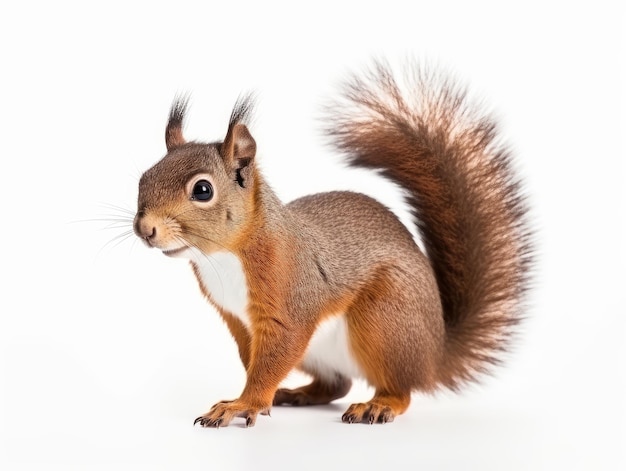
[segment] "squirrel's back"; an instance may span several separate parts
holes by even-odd
[[[407,263],[412,265],[411,271],[417,268],[427,278],[434,278],[429,262],[417,246],[411,233],[391,210],[372,197],[360,193],[348,191],[334,191],[304,196],[286,205],[286,209],[292,213],[297,221],[298,229],[309,243],[306,248],[314,252],[308,256],[316,258],[329,283],[334,282],[345,286],[353,293],[382,267],[393,266],[397,267]],[[425,283],[425,280],[414,280],[419,283]]]

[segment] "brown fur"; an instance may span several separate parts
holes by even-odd
[[[429,257],[423,255],[410,234],[392,212],[368,196],[347,191],[310,195],[283,206],[264,180],[255,163],[256,145],[245,124],[251,109],[250,98],[241,99],[234,109],[224,142],[212,144],[186,143],[181,133],[185,102],[174,103],[166,133],[167,155],[141,177],[135,231],[147,244],[171,253],[193,246],[208,256],[218,250],[227,250],[241,261],[247,283],[249,327],[213,300],[193,262],[203,293],[216,305],[237,343],[248,376],[241,398],[219,403],[197,420],[202,426],[225,426],[235,417],[243,417],[250,426],[274,404],[305,405],[327,403],[348,393],[352,380],[338,373],[329,379],[301,361],[319,322],[336,313],[345,313],[350,350],[368,382],[377,389],[371,402],[351,406],[342,417],[345,422],[390,422],[409,407],[411,391],[431,391],[441,386],[455,389],[497,361],[496,353],[506,347],[511,328],[518,321],[530,260],[530,234],[525,222],[525,209],[507,151],[498,145],[492,121],[469,110],[464,93],[445,81],[418,72],[408,93],[404,93],[387,68],[379,64],[371,76],[348,83],[343,100],[333,107],[328,122],[330,135],[352,165],[378,169],[405,188]],[[278,389],[280,382],[297,366],[314,376],[312,384],[294,390]],[[189,187],[199,176],[210,181],[216,193],[210,202],[200,203],[189,197]]]

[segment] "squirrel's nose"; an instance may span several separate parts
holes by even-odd
[[[150,240],[154,239],[156,236],[156,227],[152,227],[150,234],[142,236],[148,243],[150,243]],[[147,230],[145,233],[147,234]]]
[[[157,230],[155,226],[145,219],[143,212],[140,211],[135,218],[134,227],[135,232],[137,236],[143,239],[148,245],[152,246],[152,242],[156,238]]]

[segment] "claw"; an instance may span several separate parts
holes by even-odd
[[[194,426],[199,423],[202,427],[211,427],[220,428],[221,423],[223,422],[223,418],[221,417],[215,420],[207,418],[206,416],[201,416],[195,419],[193,424]]]

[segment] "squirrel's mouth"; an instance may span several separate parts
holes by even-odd
[[[178,248],[167,250],[162,250],[162,253],[167,256],[171,257],[176,256],[182,253],[188,249],[190,247],[184,246]]]

